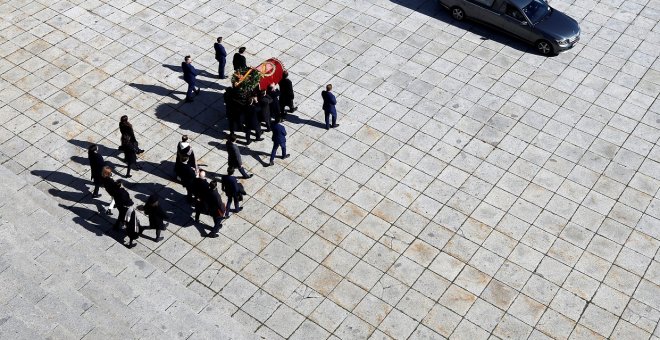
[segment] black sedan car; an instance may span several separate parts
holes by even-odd
[[[542,0],[438,0],[442,6],[449,9],[453,18],[460,21],[468,18],[493,27],[534,45],[540,54],[546,55],[555,54],[570,49],[578,42],[580,35],[580,30],[578,22],[565,14],[550,7],[546,1]]]

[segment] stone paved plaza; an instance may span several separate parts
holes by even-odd
[[[102,214],[109,197],[91,198],[86,146],[97,142],[120,178],[126,171],[117,150],[119,116],[129,115],[145,153],[140,158],[145,171],[135,172],[125,186],[140,203],[154,191],[162,195],[171,221],[162,243],[144,237],[133,251],[206,300],[221,306],[237,321],[264,338],[321,339],[567,339],[660,339],[660,99],[660,0],[551,0],[551,5],[578,20],[583,33],[577,47],[549,59],[535,54],[533,48],[472,23],[457,23],[433,0],[190,1],[140,0],[1,1],[0,6],[0,150],[1,163],[71,211],[64,221],[85,233],[106,234],[121,243],[122,236],[111,232],[113,218]],[[183,133],[191,136],[194,151],[212,178],[226,172],[224,90],[230,80],[218,80],[212,45],[222,35],[230,58],[239,46],[246,46],[249,66],[275,56],[284,62],[293,81],[298,109],[287,121],[289,158],[267,168],[271,139],[241,147],[252,179],[242,181],[248,193],[243,210],[226,221],[218,239],[202,238],[211,222],[207,215],[196,225],[182,187],[173,181],[174,150]],[[187,53],[193,56],[202,93],[193,104],[183,104],[186,87],[179,66]],[[320,90],[331,82],[338,99],[339,128],[324,130]]]

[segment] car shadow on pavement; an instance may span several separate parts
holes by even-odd
[[[448,11],[436,0],[390,0],[391,2],[428,16],[439,20],[445,23],[462,29],[481,36],[481,40],[491,40],[519,51],[532,54],[539,55],[533,47],[509,36],[503,33],[469,20],[459,21],[452,18]]]

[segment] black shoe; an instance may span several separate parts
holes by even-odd
[[[111,215],[113,214],[112,210],[108,209],[105,211],[105,214],[110,216]]]
[[[326,126],[325,129],[328,130],[329,130],[329,126]]]
[[[274,166],[274,162],[272,161],[270,161],[269,164],[269,166]]]
[[[156,238],[155,242],[159,242],[163,240],[165,238],[161,236],[161,237]]]
[[[262,141],[265,139],[263,138],[260,138],[256,139],[256,141]]]
[[[285,159],[290,157],[290,154],[286,154],[285,156],[282,156],[282,159]]]
[[[93,194],[92,197],[94,198],[98,198],[102,196],[102,194]]]
[[[246,177],[242,177],[245,179],[249,179],[253,177],[255,175],[251,174],[250,174]]]
[[[297,106],[295,107],[293,107],[290,112],[292,113],[296,111],[297,110]]]
[[[199,95],[199,94],[201,90],[200,88],[199,88],[195,90],[195,94],[198,95]]]
[[[125,178],[130,178],[133,176],[129,174],[130,175],[125,175]]]
[[[210,238],[216,238],[220,236],[216,233],[212,233],[205,235]]]
[[[235,209],[235,212],[239,212],[243,210],[243,207],[239,207],[238,209]]]
[[[335,124],[331,127],[336,128],[340,125],[339,124]]]

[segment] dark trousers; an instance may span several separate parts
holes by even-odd
[[[248,178],[249,176],[248,174],[242,165],[241,166],[235,167],[230,167],[233,169],[237,169],[241,174],[244,178]]]
[[[148,229],[155,229],[156,231],[156,237],[157,239],[160,238],[161,234],[162,231],[165,230],[165,223],[161,221],[157,222],[153,221],[155,222],[150,221],[150,224]],[[142,228],[141,232],[142,231],[147,228]]]
[[[217,234],[221,228],[222,226],[222,224],[223,216],[214,216],[213,218],[214,222],[214,226],[210,234]]]
[[[283,120],[286,116],[287,111],[284,108],[288,106],[290,111],[293,112],[294,107],[293,100],[293,99],[284,98],[280,97],[279,103],[280,109],[280,116]]]
[[[234,196],[229,196],[228,194],[228,199],[226,207],[227,207],[227,213],[229,212],[232,201],[234,202],[235,211],[238,211],[240,207],[239,208],[239,204],[238,195]]]
[[[135,161],[131,163],[127,163],[127,170],[126,177],[128,177],[129,176],[131,171],[131,167],[134,167],[139,170],[140,168]]]
[[[286,154],[286,143],[284,142],[274,142],[273,147],[271,153],[270,162],[273,162],[274,158],[275,158],[276,154],[278,148],[281,147],[282,151],[282,158],[284,158]]]
[[[99,183],[95,183],[94,189],[93,192],[93,196],[97,196],[99,192],[99,189],[101,184]]]
[[[116,229],[121,229],[124,224],[125,224],[125,220],[128,209],[128,207],[118,205],[117,208],[119,213],[116,221],[114,225],[115,230]]]
[[[240,127],[237,121],[237,118],[235,117],[228,118],[228,124],[229,130],[231,135],[234,135],[238,125],[239,127],[240,130]]]
[[[270,114],[266,116],[264,116],[264,121],[267,133],[271,131],[271,121]]]
[[[186,99],[192,99],[192,94],[195,90],[195,81],[190,81],[192,82],[188,82],[188,86],[186,94]]]
[[[248,126],[245,131],[246,137],[246,141],[249,142],[251,138],[250,138],[252,130],[256,131],[255,132],[256,139],[261,139],[261,135],[262,133],[260,125],[255,128]]]
[[[325,113],[325,119],[326,129],[329,129],[330,125],[330,116],[332,116],[332,126],[334,126],[336,125],[337,115],[336,113],[326,112]]]
[[[192,191],[190,186],[185,186],[186,192],[186,198],[188,202],[192,202],[193,198],[193,196]]]
[[[225,74],[224,72],[226,64],[226,60],[225,58],[221,58],[219,61],[218,73],[220,78],[225,78]]]

